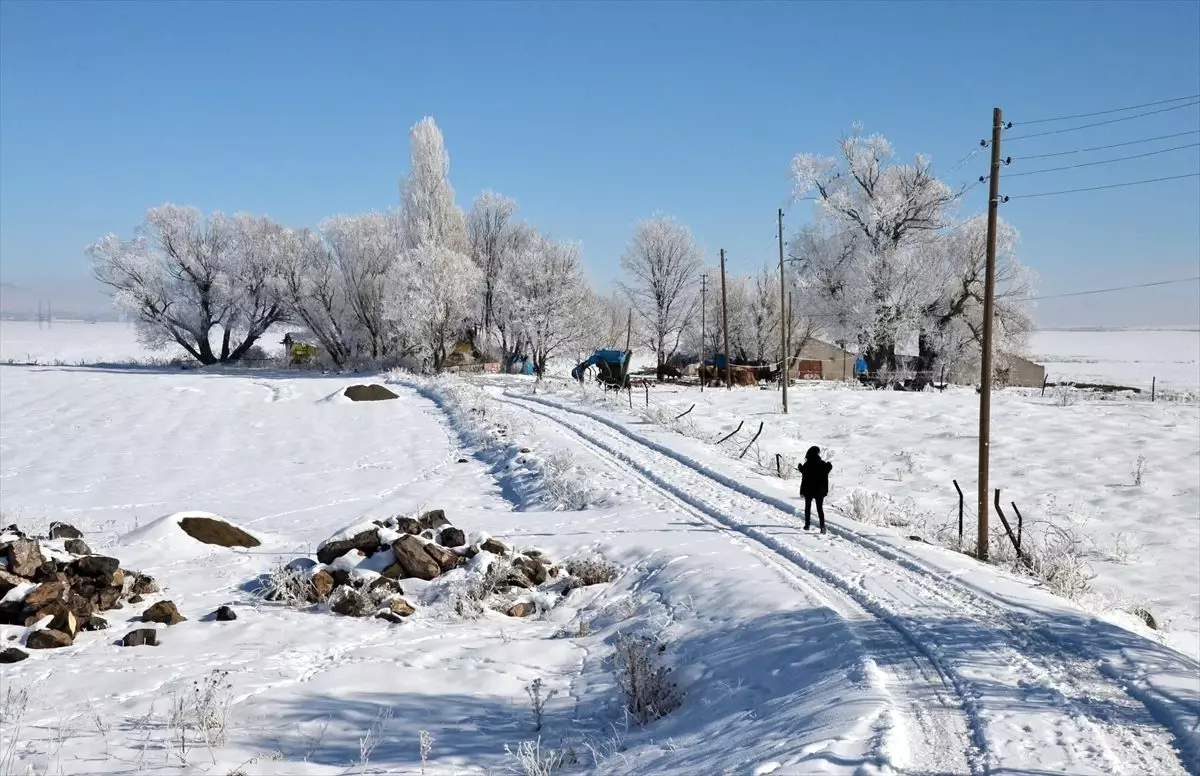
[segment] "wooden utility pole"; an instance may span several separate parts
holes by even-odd
[[[999,194],[999,176],[1001,161],[1002,110],[994,107],[991,147],[986,257],[981,364],[978,469],[978,534],[977,555],[980,560],[987,560],[989,539],[989,463],[990,441],[990,404],[992,381],[992,343],[994,308],[996,240]]]
[[[721,289],[722,299],[723,340],[726,362],[726,374],[727,390],[731,390],[732,384],[732,370],[731,357],[729,351],[727,298],[726,287],[725,264],[725,250],[720,248]]]
[[[705,337],[706,333],[706,302],[707,280],[707,269],[701,277],[702,303],[701,308],[702,318],[700,348],[700,371],[701,373],[700,386],[701,393],[704,389],[703,369],[704,363]]]
[[[632,309],[630,309],[627,319],[627,338],[625,351],[627,360],[631,361],[630,351],[631,347],[632,317]],[[630,403],[632,402],[632,383],[629,377],[629,366],[632,365],[627,363],[621,379],[627,382],[629,391]],[[619,400],[619,386],[616,393]]]
[[[781,332],[782,368],[781,376],[783,413],[788,414],[788,386],[790,378],[790,358],[789,345],[790,309],[785,309],[786,299],[786,289],[784,255],[783,222],[783,211],[780,207],[778,211],[778,233],[781,311]]]

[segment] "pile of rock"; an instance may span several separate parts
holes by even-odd
[[[567,574],[534,549],[519,553],[511,545],[483,534],[471,537],[448,521],[443,510],[432,510],[417,517],[399,516],[351,526],[321,543],[314,558],[300,557],[287,564],[282,572],[265,581],[261,589],[265,598],[311,604],[327,604],[332,612],[348,616],[374,616],[399,624],[416,609],[405,596],[404,580],[431,581],[487,553],[507,561],[496,565],[496,577],[488,581],[488,593],[535,589],[554,580],[565,580]],[[526,616],[537,611],[533,601],[516,601],[502,610],[512,616]]]
[[[45,540],[29,537],[13,524],[0,530],[0,624],[30,627],[43,623],[26,637],[26,646],[32,650],[70,646],[78,632],[106,629],[109,625],[98,613],[120,607],[126,602],[139,602],[141,596],[157,592],[159,588],[151,577],[121,568],[118,559],[92,553],[79,530],[65,523],[53,523]],[[23,658],[25,654],[13,648],[5,650],[2,660],[9,663]]]

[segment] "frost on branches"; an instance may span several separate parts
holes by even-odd
[[[632,238],[621,259],[621,266],[628,278],[622,285],[639,320],[648,345],[655,353],[659,369],[678,350],[682,336],[699,312],[697,304],[700,278],[704,270],[702,254],[688,228],[674,219],[663,215],[658,215],[637,224]]]
[[[161,349],[175,342],[203,365],[238,361],[270,326],[282,320],[286,312],[279,298],[276,268],[286,236],[286,230],[264,218],[240,215],[230,218],[218,212],[206,218],[198,209],[169,204],[149,210],[135,238],[125,241],[111,233],[87,249],[95,278],[112,289],[115,306],[136,316],[139,337],[146,346]]]
[[[934,175],[928,158],[918,156],[910,165],[898,161],[888,141],[880,135],[864,136],[859,126],[840,141],[837,159],[800,153],[791,164],[797,198],[815,194],[818,202],[816,223],[801,230],[789,243],[790,256],[797,261],[797,281],[802,307],[829,340],[857,344],[873,372],[895,372],[899,366],[899,347],[916,345],[918,372],[929,373],[941,365],[962,379],[977,361],[981,341],[985,221],[977,217],[960,220],[954,211],[959,196]],[[1016,232],[1002,224],[997,259],[997,349],[1003,353],[1019,353],[1031,328],[1030,315],[1020,300],[1031,292],[1032,275],[1020,265],[1015,253]]]

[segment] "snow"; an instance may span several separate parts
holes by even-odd
[[[1158,390],[1200,391],[1200,330],[1061,331],[1047,330],[1034,333],[1030,345],[1031,359],[1044,365],[1050,382],[1069,380],[1077,382],[1112,383],[1149,390],[1155,377]]]
[[[1200,771],[1200,523],[1200,418],[1196,404],[1123,399],[1062,406],[1027,391],[1004,391],[995,397],[992,476],[1036,536],[1042,522],[1067,520],[1108,549],[1114,533],[1127,530],[1141,553],[1123,562],[1092,556],[1096,591],[1139,599],[1172,627],[1164,636],[1113,610],[1060,598],[1032,580],[906,536],[957,516],[952,478],[972,494],[975,393],[916,394],[797,386],[785,418],[775,391],[651,389],[658,423],[591,389],[505,378],[389,382],[399,401],[367,403],[324,401],[361,377],[105,368],[0,366],[0,485],[4,521],[35,532],[60,519],[80,528],[92,549],[156,578],[164,592],[108,614],[112,627],[1,669],[5,690],[30,691],[22,708],[0,707],[0,762],[11,750],[14,772],[280,774],[421,773],[420,734],[433,735],[428,775],[507,773],[521,741],[575,752],[564,774],[850,774],[1032,772],[1175,774]],[[402,582],[418,612],[401,625],[265,603],[247,592],[259,576],[371,521],[435,508],[474,538],[493,536],[517,547],[537,547],[556,562],[599,555],[622,569],[612,583],[577,589],[534,617],[464,619],[446,605],[463,579],[495,559],[487,553],[431,583]],[[642,728],[627,722],[612,667],[618,639],[639,632],[660,642],[683,706]],[[834,453],[829,536],[806,533],[796,524],[796,483],[770,475],[775,451],[797,457],[813,442]],[[229,671],[226,739],[183,751],[169,721],[168,707],[214,671]],[[253,549],[210,547],[183,534],[177,520],[199,510],[241,526],[264,542]],[[116,647],[147,605],[172,599],[188,620],[159,630],[159,647]],[[853,490],[880,494],[883,516],[908,516],[910,525],[867,524],[848,517]],[[755,453],[711,443],[743,421],[765,425]],[[537,731],[526,687],[537,678],[552,693]],[[570,489],[552,482],[563,453],[571,454]],[[560,506],[572,487],[588,494],[584,510]],[[1139,453],[1150,463],[1142,486],[1129,481]],[[208,614],[225,604],[239,619],[214,623]],[[0,641],[23,638],[27,629],[0,625]],[[375,557],[337,562],[373,572]],[[363,740],[379,742],[364,759]]]

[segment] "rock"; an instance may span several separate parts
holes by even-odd
[[[236,613],[228,606],[221,606],[215,611],[213,616],[216,621],[233,621],[237,619]]]
[[[335,586],[344,586],[359,587],[353,579],[350,571],[345,568],[333,568],[329,570]]]
[[[530,448],[526,447],[520,447],[519,452],[523,454],[527,454],[532,452]]]
[[[1148,627],[1153,630],[1158,630],[1158,625],[1156,620],[1148,609],[1140,606],[1132,608],[1132,614],[1144,623]]]
[[[461,529],[451,526],[442,529],[439,535],[438,543],[443,546],[451,548],[460,547],[467,544],[467,537]]]
[[[29,654],[15,647],[11,647],[0,651],[0,664],[10,664],[19,662],[28,658]]]
[[[24,602],[27,608],[35,610],[41,609],[53,603],[65,603],[66,599],[67,585],[57,580],[40,584],[26,595]]]
[[[434,543],[428,543],[424,545],[424,550],[438,565],[441,571],[447,571],[458,566],[461,561],[461,557],[455,553],[445,548]]]
[[[120,563],[118,559],[105,556],[89,555],[76,559],[71,565],[71,571],[79,576],[98,578],[110,581],[119,569]]]
[[[335,581],[332,574],[326,569],[319,569],[312,575],[311,580],[314,592],[318,602],[327,601],[335,586]]]
[[[36,541],[23,538],[19,538],[8,546],[7,555],[9,572],[21,577],[33,578],[39,569],[46,560],[40,550],[40,546]]]
[[[359,617],[367,615],[370,611],[370,602],[360,591],[348,586],[338,586],[330,596],[329,603],[331,611],[344,616]]]
[[[27,580],[10,573],[0,567],[0,599],[10,591],[20,585],[24,584]]]
[[[384,576],[380,576],[373,579],[362,591],[373,600],[382,602],[388,600],[394,596],[403,595],[403,590],[400,584],[394,579]]]
[[[499,591],[504,591],[516,587],[516,588],[531,589],[535,587],[533,581],[527,577],[525,573],[519,569],[513,569],[515,570],[497,583],[496,588]]]
[[[54,580],[59,573],[59,565],[52,560],[45,560],[38,568],[31,578],[36,582],[44,582]]]
[[[147,595],[159,592],[159,587],[153,578],[145,574],[135,573],[133,576],[133,581],[131,587],[131,592],[135,595]]]
[[[178,524],[181,529],[194,539],[206,544],[224,547],[256,547],[262,544],[259,540],[244,530],[232,524],[216,518],[206,517],[187,517],[180,520]]]
[[[133,594],[127,601],[132,604],[137,604],[142,602],[145,600],[143,596],[139,594]]]
[[[316,554],[319,562],[323,564],[329,564],[338,558],[354,550],[362,552],[365,556],[369,557],[379,548],[378,530],[373,528],[361,532],[348,539],[323,542],[319,547]]]
[[[314,559],[307,557],[297,557],[286,564],[285,568],[294,571],[306,571],[318,565]]]
[[[0,528],[0,535],[10,535],[22,539],[28,538],[25,533],[20,530],[18,526],[14,523],[4,527],[5,528]]]
[[[533,602],[522,601],[515,603],[507,609],[505,613],[511,617],[526,617],[536,612],[536,608]]]
[[[415,608],[403,598],[393,598],[388,605],[388,611],[400,617],[407,617],[411,615],[415,612]]]
[[[0,624],[7,625],[14,625],[23,626],[25,619],[25,609],[23,603],[18,601],[0,602]]]
[[[51,649],[71,646],[73,642],[72,637],[65,633],[55,630],[43,629],[39,629],[30,634],[26,640],[26,647],[30,649]]]
[[[480,544],[480,550],[499,555],[507,555],[511,550],[507,545],[493,538],[488,538],[486,541]]]
[[[103,618],[97,615],[92,614],[84,618],[80,623],[79,630],[88,632],[108,629],[109,623]]]
[[[79,538],[70,538],[65,543],[65,550],[74,555],[91,555],[92,551],[85,541]]]
[[[383,610],[378,612],[374,615],[376,619],[382,619],[394,624],[404,624],[404,617],[387,610]]]
[[[96,608],[102,611],[110,610],[119,607],[122,591],[121,587],[106,587],[98,589],[94,601]],[[131,597],[130,601],[133,602]]]
[[[146,622],[155,622],[170,625],[177,624],[188,619],[179,613],[176,606],[173,602],[168,600],[158,602],[149,607],[141,616],[141,621]]]
[[[405,535],[393,544],[392,550],[400,570],[399,578],[406,578],[411,577],[426,580],[431,580],[437,577],[441,572],[441,567],[425,550],[423,544],[417,537],[410,535]],[[394,577],[385,570],[384,576]]]
[[[417,519],[421,526],[426,529],[435,530],[452,524],[445,516],[444,510],[436,509],[424,513]]]
[[[536,585],[540,585],[545,584],[548,580],[548,573],[546,568],[542,563],[535,559],[523,556],[517,556],[514,560],[514,565],[522,571]]]
[[[158,646],[156,629],[143,628],[128,632],[122,639],[122,645],[126,647],[145,646]]]
[[[466,458],[461,458],[461,457],[457,459],[456,463],[460,464],[464,464],[469,462],[470,461]]]
[[[61,522],[52,522],[49,528],[49,539],[83,539],[83,533],[73,526],[69,524]]]
[[[922,543],[924,543],[923,537],[916,535],[910,535],[906,537],[910,540]]]
[[[420,534],[424,528],[418,520],[410,517],[398,516],[396,519],[396,530],[402,533],[413,534]]]
[[[360,385],[348,386],[343,392],[346,397],[355,402],[391,400],[399,398],[398,395],[392,392],[384,386],[377,384]]]
[[[65,611],[56,614],[47,627],[51,630],[60,632],[66,634],[72,639],[77,635],[80,629],[80,624],[78,619],[71,611]]]

